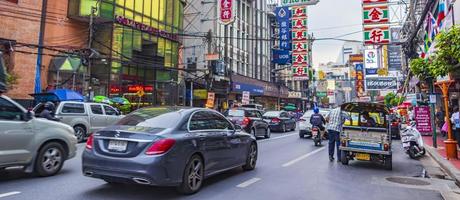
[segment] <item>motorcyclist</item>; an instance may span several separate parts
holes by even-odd
[[[310,122],[313,128],[314,126],[318,127],[321,131],[322,133],[325,130],[324,125],[326,122],[325,117],[324,119],[323,115],[319,114],[319,108],[315,107],[313,111],[314,111],[310,118]]]
[[[46,102],[44,105],[44,109],[43,110],[39,115],[39,117],[49,119],[47,120],[60,121],[59,119],[54,116],[54,113],[55,107],[54,103],[50,102]]]

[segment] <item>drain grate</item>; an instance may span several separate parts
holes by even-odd
[[[415,179],[410,178],[396,177],[389,177],[385,179],[391,182],[402,184],[408,185],[423,186],[430,185],[430,183],[426,181]]]

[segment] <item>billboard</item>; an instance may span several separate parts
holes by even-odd
[[[397,90],[398,88],[397,78],[395,77],[366,77],[365,82],[366,87],[365,89],[369,91],[374,90]]]
[[[291,13],[289,7],[276,7],[275,11],[280,28],[279,32],[280,42],[280,47],[278,48],[285,50],[291,50],[292,45],[291,44],[292,37],[291,36],[291,21],[290,23]]]
[[[388,48],[388,67],[389,71],[400,71],[402,68],[402,47],[398,45],[389,45]]]
[[[368,49],[364,50],[364,66],[366,74],[367,75],[376,75],[379,67],[378,52],[378,50],[376,49]]]
[[[218,0],[219,4],[219,20],[221,23],[226,25],[232,23],[235,19],[234,4],[234,0]]]
[[[272,63],[281,64],[281,65],[285,65],[292,62],[291,53],[289,50],[283,50],[273,49],[272,52]]]

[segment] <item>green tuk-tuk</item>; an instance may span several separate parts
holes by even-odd
[[[391,170],[392,168],[392,161],[391,138],[389,127],[389,122],[388,118],[389,110],[384,104],[363,102],[354,102],[352,103],[346,103],[341,106],[342,111],[347,113],[350,117],[350,122],[344,125],[341,135],[341,143],[339,148],[341,151],[341,163],[347,166],[350,160],[370,161],[382,163],[386,169]],[[357,123],[352,120],[358,120]]]

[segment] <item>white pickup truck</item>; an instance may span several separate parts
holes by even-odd
[[[63,123],[67,124],[74,128],[75,132],[78,142],[82,142],[89,134],[94,132],[114,123],[123,117],[118,110],[109,105],[100,103],[85,102],[69,101],[63,101],[56,104],[55,117],[57,118]],[[40,114],[44,108],[44,103],[40,103],[33,109],[36,115]]]

